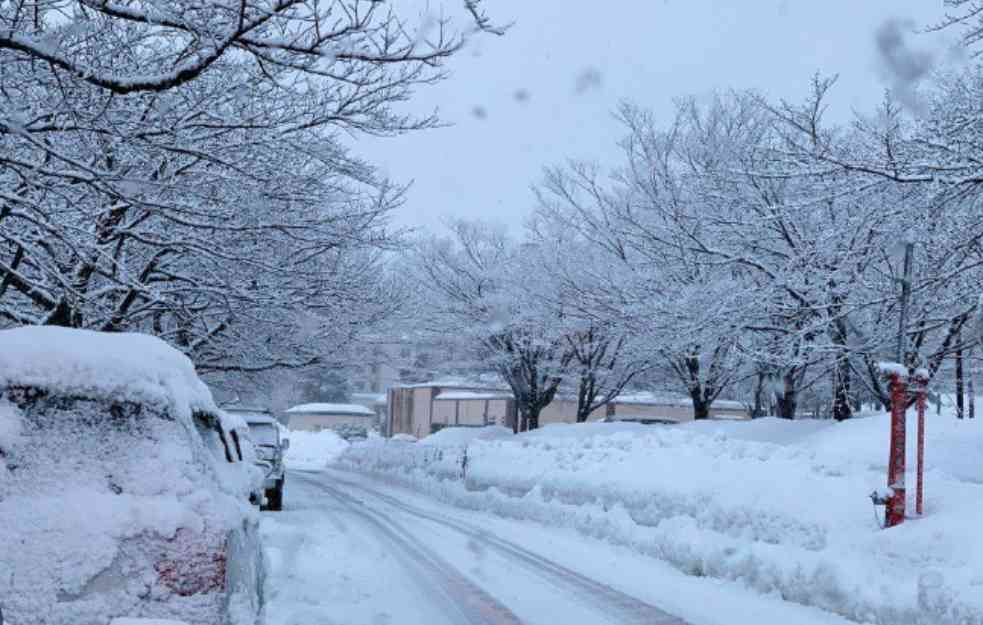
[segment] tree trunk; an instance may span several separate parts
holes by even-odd
[[[960,334],[957,338],[957,348],[955,354],[955,378],[956,410],[956,415],[958,419],[964,419],[964,382],[963,359],[963,353],[961,339],[961,330]]]
[[[540,407],[530,407],[528,414],[526,417],[526,431],[531,431],[539,428],[539,420],[541,409]]]
[[[595,381],[593,375],[586,375],[581,377],[578,387],[578,403],[576,419],[577,423],[583,423],[587,421],[591,412],[590,408],[597,394]]]
[[[972,350],[970,349],[967,354],[969,360],[969,364],[967,372],[968,415],[968,418],[973,419],[975,418],[975,395],[974,370],[972,356]]]
[[[701,365],[698,353],[695,352],[686,358],[686,368],[689,376],[688,383],[688,388],[691,399],[692,399],[694,419],[699,420],[709,418],[709,413],[710,403],[705,400],[704,389],[700,376],[701,370]]]
[[[783,377],[783,391],[781,395],[776,398],[778,406],[779,417],[785,419],[794,420],[797,407],[797,391],[794,376],[794,369],[785,373]]]
[[[833,325],[833,335],[834,343],[842,350],[834,372],[834,396],[832,413],[835,420],[842,421],[852,417],[852,409],[850,403],[851,372],[848,354],[846,352],[847,330],[845,320],[838,318]]]
[[[849,363],[845,355],[838,364],[834,376],[834,400],[832,412],[834,420],[842,421],[852,417],[852,408],[850,404],[850,378]]]
[[[691,392],[691,396],[693,404],[694,420],[702,420],[710,418],[709,410],[710,411],[711,404],[703,399],[699,390]]]
[[[55,309],[51,311],[45,321],[45,325],[68,327],[79,327],[81,323],[81,318],[69,304],[65,299],[61,299]]]
[[[752,413],[752,418],[758,418],[763,416],[763,405],[762,401],[766,378],[766,374],[763,372],[759,372],[756,377],[757,377],[754,394],[754,407]]]

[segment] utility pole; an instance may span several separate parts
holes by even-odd
[[[902,365],[906,365],[906,355],[907,341],[906,339],[908,310],[911,290],[914,244],[908,241],[905,245],[903,267],[902,289],[899,303],[900,307],[899,323],[899,327],[896,350],[896,362]]]

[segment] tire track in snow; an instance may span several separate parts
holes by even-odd
[[[565,586],[574,598],[591,600],[591,604],[596,606],[598,602],[616,612],[624,622],[642,625],[689,625],[689,623],[654,606],[590,578],[476,526],[447,516],[432,513],[360,484],[337,478],[336,482],[354,490],[364,492],[384,504],[408,514],[443,526],[465,535],[470,539],[489,547],[557,586]]]
[[[445,596],[452,611],[457,612],[458,622],[462,625],[523,625],[521,621],[506,607],[458,572],[452,565],[433,552],[404,538],[390,521],[365,505],[362,501],[319,480],[304,476],[297,476],[303,481],[320,489],[345,506],[347,510],[363,520],[377,531],[379,535],[396,548],[396,553],[409,568],[417,570],[420,575],[416,580],[425,583],[429,582],[427,589]]]

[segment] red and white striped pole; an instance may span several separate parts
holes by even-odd
[[[917,415],[917,446],[916,469],[916,500],[915,507],[917,515],[921,516],[923,512],[924,454],[924,437],[925,415],[928,379],[927,372],[920,370],[915,373],[917,384],[917,397],[916,401]]]
[[[889,528],[903,523],[905,516],[906,489],[905,484],[906,456],[906,418],[907,378],[895,370],[889,374],[891,398],[891,435],[888,474],[888,488],[892,492],[886,503],[885,518],[885,527]]]

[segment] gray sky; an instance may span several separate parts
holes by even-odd
[[[529,186],[539,178],[543,166],[573,157],[615,165],[621,129],[610,113],[623,98],[644,105],[665,119],[671,112],[673,98],[728,88],[756,88],[773,97],[802,98],[815,71],[840,74],[832,114],[845,120],[852,109],[867,110],[876,105],[892,79],[876,43],[878,30],[891,20],[909,20],[922,26],[940,18],[942,0],[618,0],[603,3],[580,0],[485,0],[484,7],[498,22],[516,21],[505,37],[479,36],[449,64],[450,79],[417,93],[408,110],[425,113],[437,108],[452,126],[388,139],[359,139],[356,150],[398,181],[414,181],[407,203],[397,216],[398,225],[437,228],[445,215],[496,220],[519,227],[534,201]],[[911,45],[943,57],[937,36],[911,35]],[[463,19],[458,0],[442,0],[429,3]],[[403,0],[399,5],[427,6],[422,0]]]

